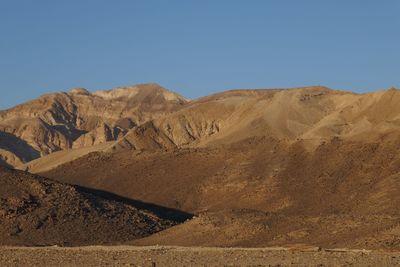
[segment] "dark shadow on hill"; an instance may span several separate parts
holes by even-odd
[[[27,162],[35,159],[40,157],[40,153],[31,146],[25,141],[19,138],[12,134],[0,131],[0,148],[9,151],[13,153],[25,162]]]
[[[0,166],[6,167],[10,169],[13,169],[13,167],[7,163],[4,159],[0,158]]]
[[[148,203],[123,197],[110,192],[101,190],[84,187],[75,185],[76,188],[83,192],[93,195],[101,197],[105,199],[113,201],[117,201],[125,204],[130,205],[136,208],[146,210],[151,212],[161,218],[170,220],[174,221],[178,223],[182,223],[189,219],[193,218],[193,214],[188,213],[180,210],[165,207],[157,205],[152,203]]]

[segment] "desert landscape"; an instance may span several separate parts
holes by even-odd
[[[0,266],[102,266],[266,266],[306,265],[323,266],[391,266],[400,264],[400,197],[398,193],[400,164],[400,91],[394,88],[361,94],[318,86],[283,89],[250,89],[230,90],[191,100],[155,84],[141,84],[93,92],[77,87],[68,92],[52,93],[0,112]]]
[[[123,1],[80,0],[58,1],[0,1],[0,267],[79,267],[94,266],[179,267],[307,267],[400,266],[400,83],[399,21],[400,1],[317,1],[214,0],[191,1],[175,0]]]

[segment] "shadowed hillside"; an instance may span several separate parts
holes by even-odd
[[[154,203],[200,215],[190,222],[144,240],[140,244],[244,246],[264,246],[303,243],[331,247],[338,246],[380,248],[398,248],[400,243],[399,210],[400,199],[397,193],[400,167],[400,158],[397,152],[400,147],[398,134],[364,142],[334,138],[310,149],[308,141],[286,141],[269,138],[254,138],[232,144],[210,148],[184,149],[162,152],[143,152],[127,151],[115,153],[93,153],[42,174],[49,177],[59,177],[62,181],[113,192],[126,197]],[[326,236],[326,231],[338,234]]]
[[[106,198],[98,195],[104,195],[104,193],[60,183],[37,176],[22,172],[0,167],[0,245],[20,245],[24,246],[33,245],[60,245],[64,246],[98,244],[117,244],[130,240],[143,237],[170,227],[177,221],[169,219],[175,213],[168,214],[166,209],[152,205],[132,201],[128,202],[108,194]]]

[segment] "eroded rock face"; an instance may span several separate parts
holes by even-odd
[[[56,151],[72,148],[77,148],[99,144],[109,141],[118,140],[129,130],[137,125],[178,109],[186,103],[186,99],[155,84],[145,84],[104,91],[99,91],[92,93],[83,88],[75,88],[67,93],[58,93],[48,94],[34,100],[4,111],[0,111],[0,164],[4,165],[13,166],[29,161]]]

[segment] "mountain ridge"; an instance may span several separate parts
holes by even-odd
[[[168,149],[176,147],[199,147],[225,143],[227,144],[255,136],[268,136],[285,139],[308,139],[317,142],[337,136],[344,138],[367,138],[372,135],[380,135],[398,129],[397,121],[400,116],[400,110],[393,99],[400,98],[399,90],[392,88],[381,91],[360,94],[317,86],[282,89],[235,89],[213,94],[190,101],[154,83],[90,92],[83,88],[75,88],[66,93],[47,94],[39,98],[0,113],[0,133],[9,137],[0,142],[0,154],[3,164],[19,166],[54,152],[94,146],[112,142],[116,142],[110,149]],[[21,148],[14,152],[7,143],[17,143],[11,139],[20,140]]]

